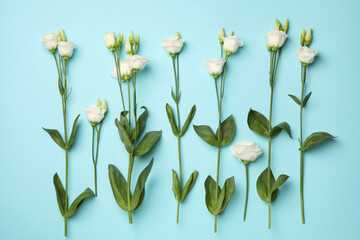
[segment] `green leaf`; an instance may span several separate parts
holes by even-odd
[[[134,156],[139,156],[143,155],[149,151],[159,139],[162,133],[162,131],[151,131],[147,133],[146,133],[144,137],[140,142],[136,148],[134,152]]]
[[[81,205],[85,199],[86,198],[96,196],[90,188],[86,188],[73,202],[69,208],[65,215],[65,217],[71,217],[77,210]]]
[[[272,187],[271,190],[272,194],[275,191],[286,182],[289,177],[290,176],[284,175],[286,174],[281,174],[276,181]]]
[[[251,109],[250,110],[248,116],[247,122],[249,127],[251,130],[259,135],[266,137],[270,136],[269,135],[269,122],[265,116],[258,112]]]
[[[198,125],[200,126],[193,125],[195,131],[199,137],[207,143],[215,147],[219,147],[220,145],[217,138],[214,134],[212,130],[209,126],[205,125]]]
[[[59,132],[57,131],[59,130],[53,129],[49,129],[43,128],[51,137],[57,145],[61,147],[63,149],[67,148],[66,147],[64,142]]]
[[[268,179],[268,168],[266,168],[260,175],[257,180],[257,185],[256,183],[258,195],[261,199],[266,202],[271,202],[269,198],[269,194]],[[270,171],[270,189],[271,189],[275,182],[275,179],[271,170]]]
[[[131,136],[131,129],[130,124],[127,118],[128,111],[122,111],[120,115],[120,125],[125,129],[128,136]]]
[[[138,203],[139,204],[135,207],[136,208],[131,211],[136,211],[141,205],[144,199],[145,193],[145,188],[144,188],[140,195],[140,197]]]
[[[60,79],[60,76],[58,79],[58,86],[61,97],[62,96],[64,92],[64,89],[62,83]]]
[[[67,145],[67,149],[69,149],[72,145],[74,141],[76,131],[78,120],[80,116],[80,114],[79,114],[74,121],[71,134],[69,140],[68,144]]]
[[[196,106],[194,104],[190,111],[186,120],[183,127],[182,128],[179,135],[182,136],[184,135],[188,128],[188,127],[192,120],[195,114],[196,110]]]
[[[190,176],[187,182],[186,183],[184,188],[181,194],[180,202],[184,201],[184,200],[186,197],[188,193],[192,188],[196,181],[198,175],[198,171],[195,170]]]
[[[301,106],[300,100],[295,96],[290,94],[287,95],[290,96],[294,101],[294,102],[300,106]]]
[[[139,207],[139,203],[141,199],[141,195],[142,195],[145,188],[145,184],[152,167],[153,163],[153,159],[151,159],[151,160],[147,167],[140,173],[135,189],[131,200],[130,207],[130,211],[133,211]],[[144,197],[143,195],[142,198]]]
[[[65,201],[66,195],[65,190],[59,177],[57,173],[56,173],[53,178],[53,181],[55,188],[57,199],[58,206],[62,216],[66,215],[65,214]]]
[[[179,201],[180,199],[180,190],[179,181],[177,173],[173,170],[172,171],[172,175],[173,183],[172,190],[174,194],[176,200]]]
[[[128,135],[126,130],[125,129],[120,123],[117,118],[116,120],[115,118],[115,123],[118,129],[119,135],[122,142],[123,142],[128,153],[132,154],[132,142]]]
[[[302,146],[299,150],[302,151],[304,151],[328,139],[336,138],[335,137],[328,133],[324,132],[316,132],[314,133],[313,133],[305,140],[303,145]]]
[[[147,118],[148,118],[148,112],[146,107],[144,106],[140,107],[145,110],[144,111],[140,116],[136,122],[135,130],[132,132],[131,139],[134,140],[138,138],[142,133],[145,127]]]
[[[216,186],[216,182],[215,182],[213,178],[209,175],[206,180],[204,184],[206,192],[206,196],[205,198],[207,207],[209,212],[213,215],[217,215],[218,213],[215,208],[216,206],[216,196],[215,198],[216,191],[216,187],[218,188],[218,195],[219,195],[221,190],[219,186]]]
[[[125,179],[121,173],[114,165],[110,164],[108,167],[109,171],[109,177],[110,183],[113,193],[115,200],[120,207],[121,208],[126,211],[129,211],[128,207],[127,194],[127,184]]]
[[[222,192],[226,192],[224,194],[224,200],[223,200],[221,209],[219,213],[219,215],[223,213],[225,210],[227,206],[235,191],[235,184],[234,177],[229,177],[225,182],[223,187]]]
[[[291,130],[289,124],[285,122],[282,122],[271,129],[270,136],[273,137],[277,136],[282,130],[285,130],[292,139],[291,132]]]
[[[222,134],[221,146],[225,146],[229,144],[232,141],[234,136],[235,136],[235,129],[236,129],[234,120],[233,115],[230,115],[229,117],[222,122],[220,126],[221,126]],[[217,129],[216,134],[216,135],[219,139],[219,129]]]
[[[173,112],[171,106],[168,104],[166,104],[166,108],[167,116],[171,126],[173,134],[176,136],[180,135],[179,134],[179,130],[176,124]]]
[[[172,98],[176,104],[178,102],[176,97],[175,96],[175,95],[173,91],[173,87],[171,90],[171,94]]]
[[[304,99],[303,102],[303,106],[301,107],[305,107],[305,106],[307,103],[312,93],[311,91]]]

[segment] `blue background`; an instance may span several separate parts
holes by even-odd
[[[91,161],[91,130],[84,111],[87,106],[96,103],[96,98],[107,98],[109,109],[103,127],[99,156],[98,171],[99,196],[85,201],[75,216],[69,220],[69,239],[261,239],[355,239],[360,233],[360,209],[358,184],[360,180],[358,155],[359,141],[359,72],[360,2],[348,0],[338,1],[275,1],[153,1],[0,1],[1,52],[0,67],[1,136],[0,141],[0,239],[63,239],[63,220],[58,209],[52,178],[56,171],[64,182],[64,153],[40,127],[57,128],[62,133],[61,103],[57,87],[57,74],[53,58],[40,41],[43,35],[63,28],[69,40],[76,43],[77,47],[69,64],[68,79],[73,91],[68,103],[68,121],[72,122],[77,114],[81,113],[76,141],[70,152],[69,195],[71,201],[87,187],[93,188],[93,167]],[[175,225],[176,203],[171,188],[171,169],[178,169],[176,139],[172,134],[165,112],[165,102],[173,104],[170,94],[173,78],[171,59],[160,45],[163,38],[173,37],[177,30],[187,42],[180,56],[181,114],[183,120],[194,103],[198,107],[193,124],[209,124],[216,130],[217,112],[213,82],[203,66],[204,60],[220,56],[218,36],[221,26],[229,33],[232,29],[245,45],[229,60],[223,111],[224,118],[233,113],[237,127],[235,141],[246,140],[255,141],[264,149],[264,154],[250,166],[250,186],[248,212],[246,222],[242,221],[245,191],[244,165],[230,154],[229,146],[223,148],[220,174],[221,186],[226,178],[234,175],[237,189],[226,211],[218,220],[218,234],[213,233],[214,217],[208,212],[204,200],[204,181],[208,175],[216,176],[216,149],[203,142],[191,128],[182,139],[183,172],[185,180],[195,168],[200,173],[197,182],[180,209],[180,225]],[[131,29],[141,36],[139,54],[148,58],[150,62],[138,76],[138,104],[148,106],[149,114],[146,130],[164,130],[161,139],[151,152],[135,161],[133,183],[153,155],[156,160],[147,183],[145,200],[139,210],[134,213],[134,224],[129,226],[127,215],[114,201],[108,178],[107,164],[115,164],[123,173],[127,172],[128,158],[113,122],[121,110],[119,90],[116,81],[109,75],[114,61],[111,54],[105,47],[102,36],[107,31],[122,32],[127,38]],[[256,192],[256,179],[266,166],[267,140],[251,132],[245,122],[250,106],[268,116],[270,89],[268,83],[269,55],[265,47],[266,41],[265,33],[273,28],[275,16],[282,22],[288,17],[290,25],[288,36],[280,61],[275,89],[273,124],[288,121],[292,128],[293,140],[283,133],[273,141],[272,168],[276,176],[284,172],[291,177],[282,188],[273,206],[272,229],[267,229],[268,206],[261,201]],[[314,92],[304,112],[304,136],[321,129],[339,137],[305,153],[305,192],[306,224],[301,225],[299,195],[299,154],[298,150],[299,124],[299,108],[286,94],[300,95],[300,65],[296,55],[301,29],[314,28],[312,47],[320,52],[314,64],[309,67],[306,89]]]

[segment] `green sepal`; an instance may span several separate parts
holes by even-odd
[[[146,107],[144,106],[140,107],[145,110],[144,111],[140,116],[136,122],[135,127],[131,135],[131,139],[134,140],[138,138],[142,133],[145,127],[148,116],[148,112]]]
[[[190,176],[184,187],[183,191],[182,189],[181,195],[180,202],[184,201],[184,200],[186,197],[188,193],[192,188],[196,181],[198,175],[198,171],[195,170]]]
[[[65,216],[65,211],[66,211],[65,207],[65,203],[66,193],[62,183],[57,173],[55,173],[55,174],[53,177],[53,181],[56,193],[58,206],[61,214],[63,216]]]
[[[128,153],[132,154],[133,149],[132,148],[132,142],[128,135],[126,130],[125,129],[120,123],[117,118],[116,120],[115,118],[115,125],[117,126],[120,138],[122,142],[123,142]]]
[[[288,135],[289,135],[291,139],[292,138],[291,131],[289,124],[287,122],[283,122],[275,126],[271,129],[270,136],[273,137],[277,136],[282,130],[286,131]]]
[[[70,206],[68,210],[65,215],[65,217],[71,217],[77,210],[82,204],[85,199],[86,198],[95,196],[94,192],[89,188],[86,188],[73,202]]]
[[[265,137],[269,137],[269,122],[267,118],[265,116],[258,112],[251,109],[249,110],[247,122],[250,129],[257,134]]]
[[[180,201],[180,197],[181,197],[179,181],[178,176],[175,170],[172,170],[172,177],[173,183],[172,190],[174,194],[174,196],[177,201]]]
[[[172,129],[173,134],[176,136],[180,135],[179,134],[179,130],[176,124],[176,123],[173,111],[170,105],[168,104],[166,104],[166,111],[168,119]]]
[[[222,122],[220,126],[222,135],[220,139],[219,132],[219,127],[216,132],[216,137],[220,140],[221,138],[221,146],[225,146],[229,144],[233,139],[235,135],[235,131],[236,129],[234,120],[233,115],[230,115],[229,117]]]
[[[302,107],[306,107],[305,106],[307,103],[312,93],[311,91],[304,99],[303,102]]]
[[[124,177],[121,173],[114,165],[110,164],[108,167],[109,171],[109,177],[110,183],[114,197],[116,202],[120,207],[121,208],[126,211],[129,211],[128,207],[127,192],[127,183]]]
[[[324,132],[314,132],[308,137],[307,137],[302,146],[299,150],[302,151],[304,151],[328,139],[336,138],[335,137],[328,133]]]
[[[131,199],[130,206],[130,211],[133,211],[137,209],[140,205],[144,196],[141,197],[141,196],[145,190],[145,184],[152,168],[153,162],[153,157],[150,162],[139,175],[138,179],[133,195]]]
[[[195,131],[199,137],[207,143],[215,147],[219,147],[220,145],[217,138],[210,127],[206,125],[198,125],[200,126],[193,125]]]
[[[179,135],[182,136],[184,135],[188,128],[188,127],[192,120],[195,114],[196,110],[196,106],[194,104],[190,111],[186,120],[181,130]]]
[[[76,131],[78,120],[80,116],[80,114],[79,114],[74,121],[71,134],[68,142],[66,148],[69,149],[72,145],[73,144],[76,132]]]
[[[160,131],[151,131],[145,134],[145,135],[136,148],[134,152],[134,156],[141,156],[145,154],[153,147],[160,137],[162,133],[161,129]]]
[[[301,102],[300,101],[296,96],[289,94],[287,95],[292,98],[294,102],[300,106],[301,106]]]
[[[49,129],[43,128],[50,136],[54,141],[57,145],[63,149],[66,149],[66,147],[62,137],[58,131],[59,130],[53,129]]]

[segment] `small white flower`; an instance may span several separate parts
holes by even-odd
[[[87,114],[87,118],[89,122],[93,125],[97,124],[97,123],[101,122],[105,115],[105,109],[102,109],[101,106],[93,105],[89,106],[85,109],[85,110]]]
[[[222,37],[223,42],[223,47],[224,51],[230,54],[237,52],[238,48],[243,46],[243,41],[238,38],[235,36],[228,36],[226,37]]]
[[[213,60],[208,60],[204,61],[204,65],[209,74],[210,74],[216,78],[218,75],[222,73],[223,69],[223,67],[226,61],[225,61],[222,59],[211,59]]]
[[[287,35],[285,32],[278,30],[271,30],[266,33],[267,38],[267,42],[270,47],[278,49],[278,48],[282,47],[287,37]]]
[[[129,39],[125,39],[125,52],[128,54],[132,54],[131,45],[129,41]],[[135,47],[134,43],[133,45],[133,50],[136,54],[137,47]]]
[[[116,44],[115,35],[115,33],[113,32],[107,32],[109,33],[105,33],[103,37],[104,37],[104,41],[107,48],[111,50],[112,48],[113,50]]]
[[[164,39],[162,44],[160,45],[163,46],[168,54],[178,54],[181,50],[183,46],[185,41],[182,39],[178,37],[174,37],[170,38]]]
[[[77,46],[72,42],[68,42],[62,41],[58,43],[58,48],[59,54],[65,58],[68,58],[72,56],[73,54],[73,49]]]
[[[134,70],[140,70],[144,69],[145,65],[148,63],[148,59],[144,57],[137,55],[127,55],[126,59],[129,61],[129,67]]]
[[[311,49],[307,47],[301,47],[296,51],[299,61],[303,63],[309,64],[313,63],[315,56],[319,54],[318,53],[315,49]]]
[[[127,80],[131,77],[132,73],[132,68],[130,67],[129,60],[123,60],[121,61],[120,62],[120,73],[121,79],[123,79]],[[117,78],[117,71],[116,66],[113,66],[111,74],[114,78]]]
[[[44,35],[42,40],[41,38],[41,41],[44,45],[45,48],[50,51],[54,52],[57,46],[57,37],[54,33],[51,33]]]
[[[246,141],[241,141],[243,142],[238,142],[230,148],[232,154],[240,160],[243,161],[255,161],[262,153],[262,152],[261,148],[256,145],[257,144],[252,142]]]

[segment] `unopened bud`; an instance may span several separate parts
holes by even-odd
[[[220,44],[223,44],[223,37],[225,37],[225,35],[224,28],[221,28],[219,36],[219,40]]]
[[[288,22],[288,20],[287,17],[282,27],[282,31],[284,31],[286,33],[288,30],[288,25],[289,27]]]
[[[312,30],[313,29],[309,28],[305,36],[305,42],[306,46],[307,46],[309,47],[312,41]]]
[[[304,46],[305,36],[305,31],[303,28],[301,35],[301,42],[300,40],[301,46]]]
[[[129,37],[129,43],[132,44],[134,43],[134,34],[132,29]]]

